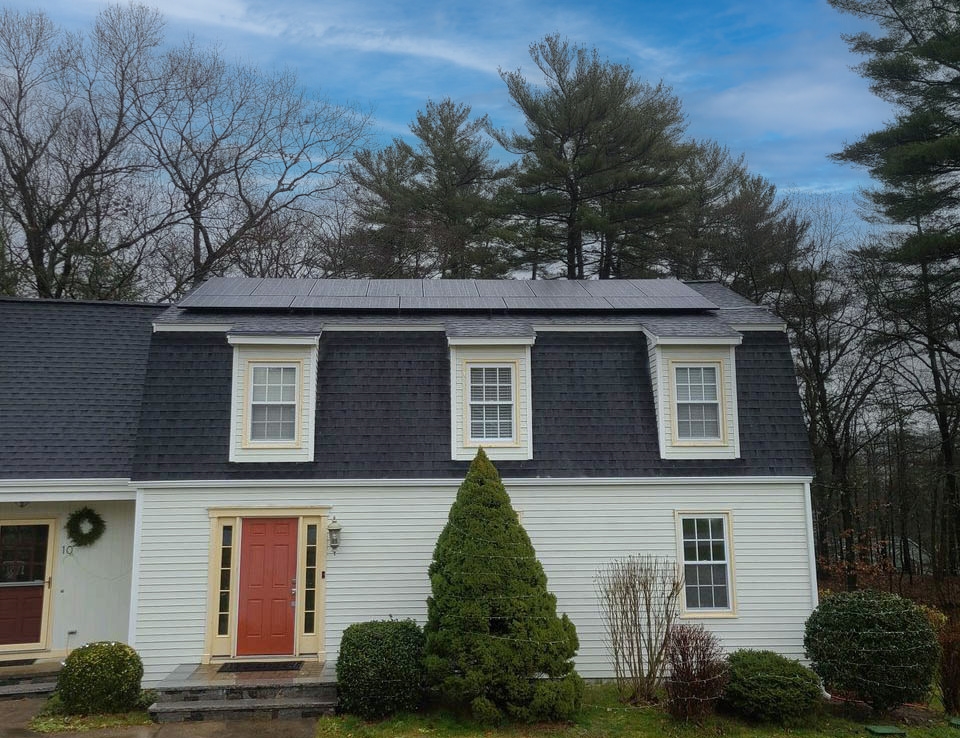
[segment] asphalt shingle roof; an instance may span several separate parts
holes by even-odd
[[[129,477],[151,334],[151,322],[163,308],[153,305],[0,299],[0,477],[8,479],[53,478],[122,478]]]

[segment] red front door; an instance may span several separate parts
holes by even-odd
[[[297,518],[251,518],[242,520],[237,643],[237,655],[294,655],[295,592],[297,555]]]
[[[0,646],[43,643],[42,625],[46,591],[48,544],[50,526],[46,524],[25,524],[5,523],[0,528]]]

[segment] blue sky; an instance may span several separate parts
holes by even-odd
[[[869,182],[862,171],[830,162],[826,156],[892,117],[889,107],[869,93],[866,83],[849,68],[859,60],[849,53],[840,34],[863,30],[862,22],[834,11],[824,0],[654,0],[574,2],[563,0],[477,0],[466,2],[360,0],[153,0],[168,20],[168,39],[174,43],[190,32],[203,42],[219,42],[226,56],[270,67],[293,67],[305,85],[338,102],[351,102],[372,110],[380,139],[408,133],[407,126],[428,98],[450,97],[471,105],[476,114],[487,113],[498,127],[519,127],[523,121],[513,108],[497,70],[522,68],[535,79],[527,46],[547,33],[558,32],[577,42],[598,48],[603,57],[630,64],[643,80],[669,84],[683,102],[690,136],[716,139],[736,153],[745,152],[750,169],[771,179],[781,190],[849,194]],[[104,4],[91,0],[49,0],[41,6],[55,20],[71,28],[86,25]],[[35,0],[8,0],[7,6],[28,10],[37,7]]]

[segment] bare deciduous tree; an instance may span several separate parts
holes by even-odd
[[[654,703],[663,680],[669,632],[678,614],[678,604],[683,585],[681,572],[673,560],[649,555],[640,555],[612,561],[597,571],[595,581],[602,617],[605,624],[620,700],[632,703]]]

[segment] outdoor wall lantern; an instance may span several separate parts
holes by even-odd
[[[328,541],[330,547],[334,554],[335,554],[341,543],[341,532],[342,528],[333,515],[327,525]]]

